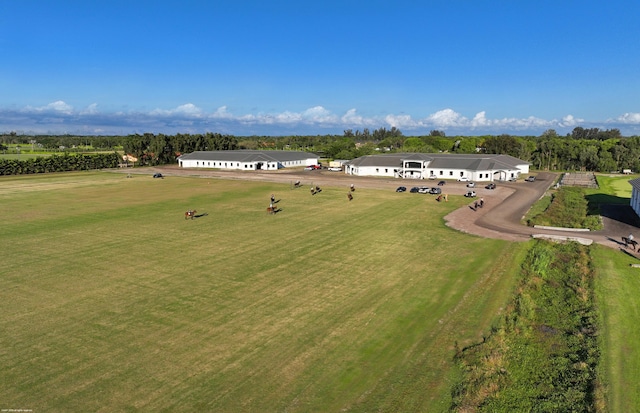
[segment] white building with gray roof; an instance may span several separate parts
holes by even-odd
[[[640,216],[640,178],[636,178],[629,181],[632,187],[632,193],[630,203],[630,205],[636,214]]]
[[[314,165],[319,164],[319,156],[312,153],[299,151],[257,150],[229,150],[225,151],[198,151],[182,155],[177,159],[179,166],[185,168],[209,168],[243,170],[277,170],[283,168]]]
[[[515,179],[520,175],[529,173],[529,163],[514,157],[507,155],[475,154],[434,154],[412,153],[398,153],[396,154],[370,155],[354,159],[346,165],[345,172],[350,175],[391,177],[409,179],[456,179],[465,178],[471,181],[495,181]]]

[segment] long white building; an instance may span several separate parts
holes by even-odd
[[[529,163],[508,155],[462,154],[434,154],[412,153],[397,153],[395,154],[373,155],[357,158],[346,164],[345,173],[360,176],[372,176],[391,177],[407,179],[456,179],[465,178],[472,181],[494,181],[514,179],[521,175],[529,173]]]
[[[245,150],[229,150],[225,151],[198,151],[182,155],[177,159],[179,166],[185,168],[209,168],[243,170],[277,170],[282,168],[315,165],[319,164],[319,156],[312,153],[299,151]]]

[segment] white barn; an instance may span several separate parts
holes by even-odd
[[[636,214],[640,216],[640,177],[629,181],[632,187],[632,193],[630,203],[631,207]]]
[[[226,151],[197,151],[192,153],[181,155],[177,160],[180,167],[187,168],[209,168],[243,170],[277,170],[282,168],[315,165],[319,164],[319,156],[315,154],[301,151],[241,150],[228,150]]]
[[[529,163],[508,155],[456,154],[397,153],[391,154],[364,156],[351,161],[346,165],[345,173],[360,176],[372,176],[391,177],[407,179],[453,179],[466,178],[471,181],[496,181],[514,179],[520,175],[529,173]]]

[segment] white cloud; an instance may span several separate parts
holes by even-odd
[[[73,110],[73,107],[67,104],[63,101],[57,101],[47,105],[45,108],[52,111],[59,112],[67,114],[71,114]]]
[[[155,109],[149,113],[153,116],[167,116],[180,115],[188,117],[200,117],[202,114],[202,110],[196,106],[190,103],[188,103],[169,110]]]
[[[587,121],[569,114],[558,119],[547,120],[532,116],[521,118],[508,117],[491,119],[485,111],[479,111],[470,119],[450,108],[440,110],[421,118],[415,118],[407,114],[390,114],[379,116],[362,116],[354,107],[339,115],[320,105],[297,112],[287,110],[283,112],[234,114],[225,106],[221,106],[211,113],[207,113],[192,103],[183,104],[171,109],[156,109],[146,112],[133,111],[101,112],[96,102],[78,111],[61,99],[43,106],[18,109],[0,109],[0,125],[7,130],[34,131],[34,133],[67,133],[122,134],[147,132],[158,133],[200,133],[210,131],[240,135],[263,134],[267,135],[332,133],[339,134],[346,129],[375,129],[383,127],[397,127],[407,136],[424,134],[433,129],[443,130],[448,134],[492,134],[513,133],[537,135],[550,128],[568,132],[576,126],[605,128],[618,127],[625,136],[640,133],[640,113],[625,113],[619,117],[600,122]]]
[[[80,112],[81,115],[90,114],[97,114],[98,112],[98,104],[96,103],[92,103],[94,104],[91,104],[85,109]]]
[[[385,121],[389,126],[394,127],[401,130],[404,129],[412,129],[420,126],[420,123],[412,119],[411,115],[385,115]]]
[[[431,115],[426,118],[427,122],[428,123],[440,128],[453,127],[458,127],[468,125],[468,120],[464,117],[458,113],[451,109],[445,109],[437,112]]]
[[[615,121],[625,124],[640,124],[640,113],[626,113],[621,116],[615,119]]]

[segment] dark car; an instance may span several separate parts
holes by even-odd
[[[418,187],[412,187],[410,190],[411,193],[418,193],[418,192],[420,188]]]
[[[491,190],[495,189],[496,187],[497,186],[493,183],[491,183],[487,185],[486,184],[485,188]]]
[[[536,176],[529,176],[529,177],[525,179],[525,181],[532,182],[534,182],[536,178],[534,177]]]
[[[430,194],[441,194],[442,192],[441,188],[437,187],[434,187],[430,189]]]
[[[446,183],[447,182],[442,180],[438,182],[438,186],[442,186],[446,184]]]
[[[153,176],[153,178],[163,178],[163,175],[160,173],[155,173]]]
[[[397,192],[404,192],[408,189],[406,187],[402,186],[401,186],[397,188],[396,191]]]

